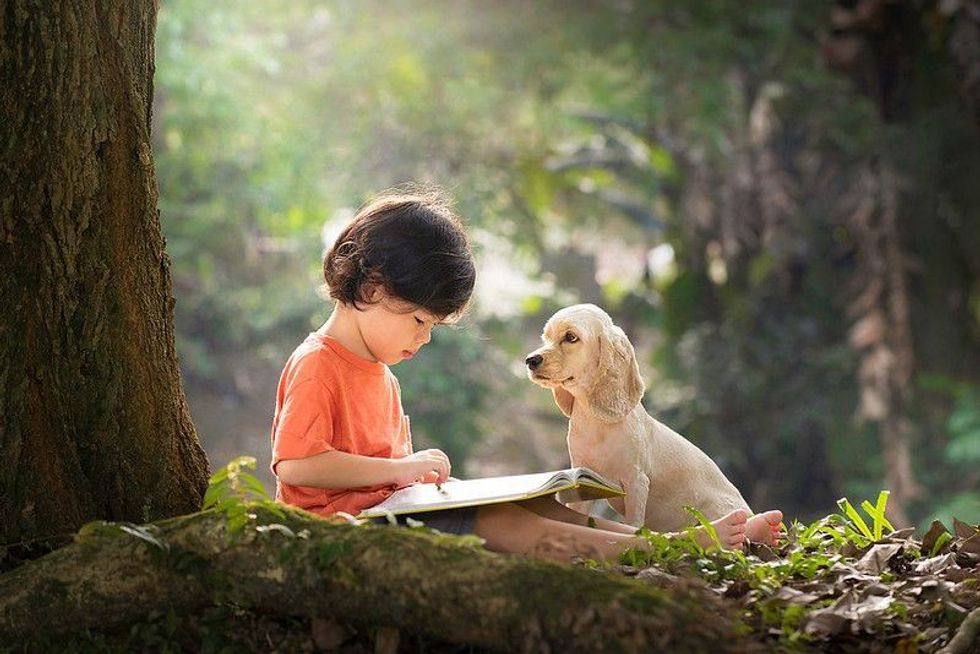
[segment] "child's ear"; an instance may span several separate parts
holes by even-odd
[[[379,302],[384,299],[386,295],[383,283],[380,279],[373,278],[369,278],[363,282],[361,296],[366,304],[374,304]]]

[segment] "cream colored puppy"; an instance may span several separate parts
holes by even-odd
[[[526,362],[530,381],[552,390],[558,407],[570,419],[567,440],[572,465],[588,467],[623,485],[627,496],[610,502],[630,525],[661,531],[676,531],[696,521],[683,507],[696,507],[711,521],[739,508],[752,513],[739,491],[701,449],[649,415],[640,403],[644,388],[632,345],[606,312],[592,304],[581,304],[561,309],[548,320],[542,334],[543,346],[528,355]],[[777,532],[782,513],[774,511],[748,519],[747,535],[751,540],[770,542]]]

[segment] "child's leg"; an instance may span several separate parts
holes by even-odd
[[[485,540],[486,547],[493,551],[526,555],[566,562],[577,556],[601,560],[614,560],[628,547],[646,547],[646,540],[621,533],[602,530],[549,518],[538,514],[518,504],[507,503],[479,507],[474,532]]]
[[[589,527],[549,518],[516,504],[501,504],[479,507],[477,514],[475,533],[484,539],[488,548],[494,551],[527,555],[567,562],[576,556],[601,560],[615,560],[622,552],[631,547],[646,549],[649,544],[645,539],[621,532]],[[740,548],[745,536],[746,513],[739,509],[712,523],[724,548]],[[697,537],[704,547],[711,543],[710,537],[700,528]]]
[[[636,529],[630,525],[597,517],[587,516],[560,503],[551,496],[520,502],[521,505],[542,516],[588,527],[590,518],[594,521],[594,526],[600,529],[629,534],[635,534]],[[781,532],[780,525],[783,517],[780,510],[771,510],[749,517],[746,524],[746,538],[757,543],[775,544]],[[709,543],[703,543],[706,547]]]
[[[551,496],[547,496],[522,502],[518,504],[530,510],[541,516],[583,526],[592,526],[599,529],[633,535],[638,530],[630,525],[598,517],[589,516],[563,505]]]

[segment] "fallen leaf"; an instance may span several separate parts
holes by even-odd
[[[824,636],[826,637],[835,636],[843,632],[848,626],[850,622],[848,618],[835,612],[831,609],[823,609],[812,612],[804,628],[804,633],[813,636]]]
[[[923,552],[931,552],[940,536],[945,533],[949,533],[943,523],[938,520],[934,520],[922,540],[922,548]],[[940,549],[940,552],[949,548],[947,544]]]
[[[745,579],[737,579],[730,583],[723,593],[723,596],[729,598],[736,598],[741,597],[747,594],[751,588],[750,584]]]
[[[887,534],[886,538],[890,541],[907,540],[914,536],[915,532],[915,527],[906,527]]]
[[[748,546],[748,554],[758,557],[761,561],[766,562],[777,560],[779,558],[773,549],[765,543],[758,543],[749,541]]]
[[[893,602],[893,598],[889,595],[885,596],[879,595],[871,595],[859,603],[852,605],[851,611],[856,618],[863,618],[871,614],[879,614],[885,611]]]
[[[937,599],[948,597],[950,591],[954,585],[952,582],[936,579],[930,579],[923,582],[920,586],[918,595],[921,601],[933,601]]]
[[[887,595],[891,594],[891,588],[885,584],[879,583],[873,583],[863,589],[862,596],[875,595]]]
[[[675,576],[653,567],[649,567],[636,574],[636,579],[645,581],[659,587],[669,587],[677,583],[678,577]]]
[[[937,574],[945,570],[950,567],[955,565],[955,555],[951,553],[941,555],[921,560],[915,562],[914,567],[916,574]]]
[[[975,534],[963,541],[958,543],[958,551],[963,553],[980,555],[980,533],[975,533]]]
[[[820,596],[813,594],[800,591],[788,586],[783,586],[774,594],[774,598],[788,603],[792,605],[807,605],[820,599]]]
[[[848,611],[849,611],[856,601],[856,596],[854,590],[849,590],[844,593],[828,608],[834,610],[843,615]]]
[[[980,574],[971,572],[956,565],[945,570],[943,576],[945,579],[954,583],[959,583],[969,579],[970,580],[975,580],[971,583],[975,584],[978,577],[980,577]]]
[[[837,584],[844,584],[853,587],[868,583],[873,583],[879,581],[879,578],[877,574],[870,574],[856,571],[853,568],[848,570],[837,579]]]
[[[841,556],[857,558],[858,556],[863,554],[868,551],[867,548],[860,548],[852,542],[848,540],[841,548],[840,552]]]
[[[953,520],[955,534],[959,538],[968,539],[979,533],[977,528],[954,517]]]
[[[888,563],[902,548],[902,544],[888,543],[875,544],[853,567],[857,570],[868,573],[879,574],[888,567]]]
[[[980,554],[975,554],[963,551],[959,551],[956,555],[956,561],[959,566],[969,569],[980,564]]]

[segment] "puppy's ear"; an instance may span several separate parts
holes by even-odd
[[[639,403],[645,389],[644,383],[641,377],[633,348],[625,334],[619,327],[613,326],[600,333],[598,338],[599,352],[597,365],[598,369],[586,396],[593,412],[599,419],[608,422],[619,422]]]
[[[559,386],[553,388],[554,400],[562,412],[567,417],[571,417],[574,401],[574,397],[570,392]]]

